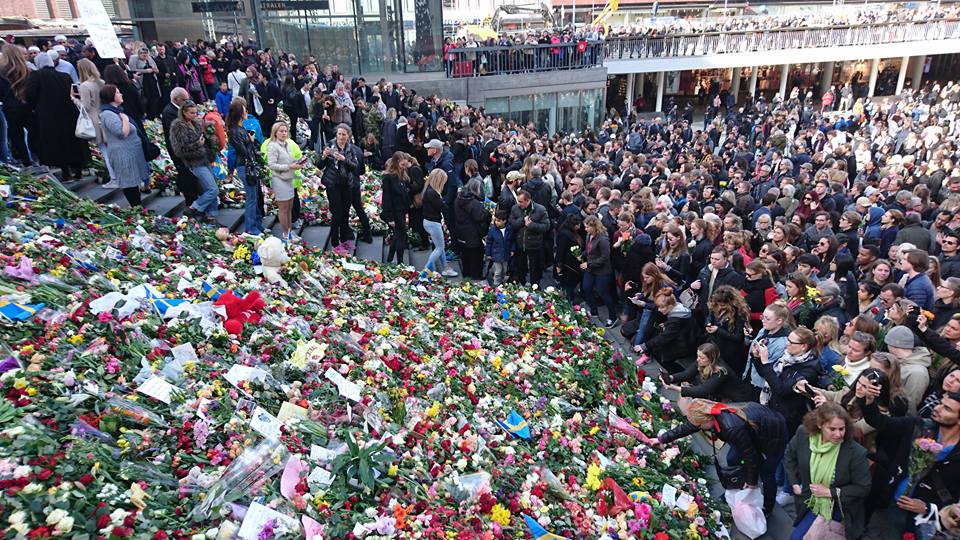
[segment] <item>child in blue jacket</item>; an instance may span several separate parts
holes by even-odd
[[[226,82],[220,83],[220,88],[215,97],[215,100],[218,112],[226,119],[228,113],[230,104],[232,100],[232,92],[229,90]]]
[[[485,251],[486,258],[492,262],[492,269],[493,285],[497,286],[503,283],[506,273],[509,267],[509,262],[514,250],[513,243],[513,232],[506,215],[498,212],[489,228]]]

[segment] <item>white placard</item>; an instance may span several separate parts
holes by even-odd
[[[254,411],[250,423],[250,427],[265,437],[270,440],[275,440],[280,439],[282,423],[274,416],[261,407],[257,407]]]
[[[98,53],[101,58],[124,58],[124,53],[112,23],[101,0],[77,0],[77,5],[80,12],[80,17],[83,21]]]
[[[330,486],[333,480],[333,476],[325,469],[317,467],[310,474],[307,479],[309,483],[315,484],[322,488]]]
[[[341,374],[331,367],[325,373],[325,377],[336,385],[340,394],[355,402],[359,402],[361,398],[361,389],[359,385],[343,377]]]
[[[143,394],[156,399],[166,404],[170,404],[171,396],[175,389],[174,386],[161,377],[153,376],[137,388],[137,391]]]
[[[252,381],[263,381],[266,377],[266,373],[261,369],[243,365],[235,364],[230,369],[224,376],[226,380],[235,386],[239,387],[240,383],[245,380]]]
[[[278,528],[282,527],[291,532],[297,528],[298,523],[285,515],[254,501],[247,510],[237,536],[243,540],[258,540],[260,533],[269,522],[273,521]]]

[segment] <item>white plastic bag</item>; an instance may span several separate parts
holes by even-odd
[[[82,104],[78,104],[79,114],[75,129],[75,137],[85,140],[91,140],[96,138],[96,128],[92,120],[89,116],[85,108]]]
[[[763,496],[760,488],[749,488],[751,489],[729,490],[725,491],[725,499],[730,507],[735,525],[738,531],[746,537],[753,539],[765,534],[767,529],[767,523],[763,511]]]

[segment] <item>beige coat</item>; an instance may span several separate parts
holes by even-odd
[[[88,115],[96,128],[96,137],[94,141],[97,145],[103,144],[105,140],[103,128],[100,118],[100,109],[101,103],[99,93],[104,84],[100,79],[96,81],[85,81],[79,85],[80,102],[84,107]]]

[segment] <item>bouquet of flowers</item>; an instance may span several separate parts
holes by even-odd
[[[909,457],[908,464],[908,481],[904,494],[910,496],[915,486],[925,475],[929,473],[938,456],[943,449],[943,446],[935,440],[927,437],[914,439],[914,444]]]

